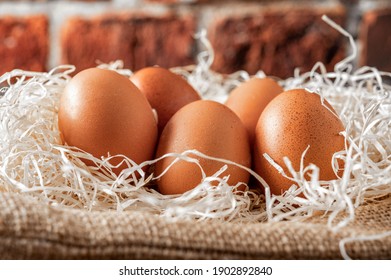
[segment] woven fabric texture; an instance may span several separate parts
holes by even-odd
[[[355,221],[337,232],[333,232],[327,227],[325,218],[314,218],[306,222],[285,222],[250,224],[227,223],[212,221],[173,221],[149,214],[133,211],[119,213],[115,212],[90,212],[79,210],[61,209],[48,206],[30,197],[8,193],[0,193],[0,254],[2,259],[338,259],[342,258],[339,246],[340,239],[356,236],[365,236],[383,233],[391,230],[391,200],[385,200],[379,203],[362,206],[356,210],[356,217]],[[346,244],[346,251],[352,259],[391,259],[391,236],[383,238],[370,241],[354,241]]]

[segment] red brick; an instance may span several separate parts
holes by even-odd
[[[49,37],[48,32],[48,20],[46,16],[42,15],[33,15],[35,16],[18,17],[8,16],[0,18],[0,57],[1,61],[0,66],[0,70],[1,74],[16,68],[28,70],[41,71],[45,71],[47,62],[48,54]]]
[[[113,0],[69,0],[67,1],[80,2],[108,2]],[[54,0],[55,1],[64,1],[62,0]],[[49,1],[53,1],[53,0],[49,0]]]
[[[362,52],[360,62],[361,65],[366,65],[376,67],[381,70],[391,72],[391,8],[387,8],[389,9],[373,10],[364,14],[360,30],[360,40],[362,44]]]
[[[0,4],[2,2],[16,2],[21,3],[26,2],[24,3],[31,2],[42,3],[46,2],[53,1],[53,0],[0,0]],[[57,0],[54,0],[55,1]]]
[[[10,1],[17,2],[58,2],[63,1],[80,2],[102,2],[106,1],[106,2],[111,1],[113,0],[0,0],[0,2],[12,2]]]
[[[111,14],[88,19],[78,18],[70,19],[65,25],[62,30],[61,38],[62,54],[62,62],[76,65],[79,71],[89,67],[96,66],[97,59],[103,62],[108,62],[119,59],[124,61],[125,67],[135,70],[148,66],[155,65],[159,65],[163,67],[169,67],[185,65],[194,63],[193,54],[195,46],[195,41],[193,36],[196,27],[195,20],[192,16],[182,17],[173,14],[162,16],[157,16],[133,14]]]
[[[296,8],[284,9],[267,9],[255,14],[228,16],[217,20],[209,30],[211,42],[215,50],[215,56],[214,69],[220,72],[229,73],[243,69],[253,74],[259,70],[263,70],[266,74],[285,78],[293,75],[294,68],[298,67],[303,71],[309,71],[317,61],[324,62],[329,70],[339,61],[344,58],[345,53],[343,45],[345,38],[321,20],[321,15],[326,14],[335,21],[340,24],[345,21],[345,10],[340,6],[327,9]]]
[[[146,2],[150,2],[164,4],[192,4],[197,3],[211,1],[209,0],[145,0]]]

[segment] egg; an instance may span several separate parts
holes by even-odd
[[[90,68],[75,75],[65,88],[61,96],[58,117],[58,125],[62,141],[69,146],[74,146],[83,150],[98,158],[122,154],[139,164],[142,162],[153,158],[157,140],[157,125],[150,105],[145,97],[130,80],[114,71],[95,68]],[[126,166],[123,164],[113,170],[116,174],[120,173]],[[115,165],[120,163],[121,158],[114,158],[109,162]],[[89,166],[92,162],[85,161]]]
[[[195,149],[209,156],[226,159],[250,168],[251,156],[247,133],[245,128],[240,120],[229,108],[222,104],[213,101],[205,100],[201,100],[189,104],[180,109],[170,120],[164,129],[160,138],[157,150],[157,158],[168,153],[181,153],[185,151]],[[158,190],[163,194],[181,194],[196,187],[201,182],[202,176],[200,169],[196,164],[181,160],[172,165],[168,171],[162,176],[158,182]],[[249,173],[243,169],[231,164],[225,172],[219,177],[230,176],[228,182],[231,186],[240,182],[247,183],[249,178]],[[226,164],[196,156],[191,156],[197,159],[205,172],[206,176],[211,176]],[[172,156],[156,162],[156,176],[160,175],[174,160]]]
[[[311,163],[319,167],[320,171],[320,180],[329,180],[338,179],[332,167],[332,158],[335,153],[345,149],[345,139],[340,133],[345,130],[343,124],[329,103],[323,99],[324,106],[319,95],[302,89],[296,89],[283,92],[269,103],[262,113],[256,126],[254,155],[255,167],[255,171],[268,183],[272,194],[279,195],[288,189],[294,182],[285,178],[264,158],[263,154],[267,153],[276,163],[282,167],[287,175],[291,175],[287,169],[283,161],[283,157],[288,157],[296,171],[300,171],[300,163],[303,152],[310,146],[304,158],[304,167]]]
[[[268,103],[280,93],[284,91],[282,87],[277,82],[270,78],[258,78],[254,77],[235,88],[230,94],[225,104],[233,111],[237,114],[247,129],[249,135],[250,143],[253,143],[255,135],[255,128],[258,120],[262,112]]]
[[[136,85],[147,98],[152,107],[156,110],[158,117],[158,129],[160,134],[168,121],[178,110],[187,104],[201,99],[200,95],[194,89],[184,78],[162,67],[147,67],[138,71],[131,77],[131,81]]]

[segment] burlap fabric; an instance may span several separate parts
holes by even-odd
[[[356,213],[356,219],[354,223],[336,233],[329,230],[325,224],[325,220],[316,218],[309,222],[296,223],[288,222],[249,224],[235,224],[212,221],[204,222],[171,221],[145,213],[135,212],[118,213],[114,212],[89,212],[78,210],[63,210],[48,206],[36,201],[32,198],[16,194],[2,193],[0,197],[0,251],[2,259],[336,259],[340,258],[339,241],[344,237],[376,234],[391,230],[391,201],[387,200],[380,203],[360,207]],[[346,245],[347,251],[352,258],[367,259],[391,259],[391,237],[370,241],[351,242]]]

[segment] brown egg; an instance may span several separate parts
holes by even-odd
[[[334,153],[345,149],[344,138],[340,133],[345,130],[341,120],[330,111],[335,111],[325,99],[323,107],[320,96],[302,89],[294,89],[282,93],[270,102],[261,115],[256,127],[254,158],[255,164],[255,170],[269,185],[273,194],[279,195],[288,189],[294,182],[285,178],[264,158],[263,154],[267,153],[276,163],[282,167],[287,175],[291,175],[287,170],[282,157],[288,157],[292,163],[293,168],[299,172],[302,154],[309,145],[310,147],[305,156],[304,161],[304,167],[311,163],[317,165],[320,169],[320,180],[330,180],[338,178],[332,167],[332,158]],[[326,105],[330,110],[325,107]]]
[[[238,163],[249,168],[251,161],[251,156],[246,129],[237,116],[226,106],[213,101],[202,100],[191,103],[182,108],[173,116],[167,124],[160,138],[157,153],[157,158],[168,153],[181,153],[185,151],[195,149],[207,155],[225,159]],[[202,177],[200,169],[196,164],[183,161],[179,161],[172,166],[166,174],[162,176],[158,183],[158,189],[163,194],[181,194],[196,187],[201,181]],[[234,185],[240,182],[248,183],[249,173],[240,168],[233,165],[228,165],[228,169],[220,176],[223,177],[229,174],[230,176],[228,183]],[[193,156],[195,158],[199,159],[201,165],[207,176],[211,176],[225,165],[219,162]],[[170,157],[160,161],[156,165],[156,175],[160,174],[173,162],[174,158]]]
[[[151,107],[143,94],[131,83],[129,79],[113,71],[95,68],[91,68],[78,73],[68,84],[62,94],[58,116],[58,124],[62,140],[68,145],[77,147],[99,158],[103,156],[122,154],[139,163],[153,158],[157,137],[157,125]],[[127,166],[123,165],[114,170],[118,174]],[[112,159],[111,164],[118,164],[120,159]]]
[[[173,115],[181,108],[187,104],[201,99],[200,96],[186,80],[180,76],[166,69],[159,67],[147,67],[138,71],[131,77],[131,81],[144,93],[152,107],[156,110],[158,117],[158,127],[159,133],[161,133],[166,124]]]
[[[279,86],[277,82],[270,78],[252,78],[235,88],[230,94],[225,104],[238,115],[248,131],[251,145],[253,143],[255,135],[255,128],[258,120],[262,112],[268,103],[280,93],[283,92],[283,88]]]

